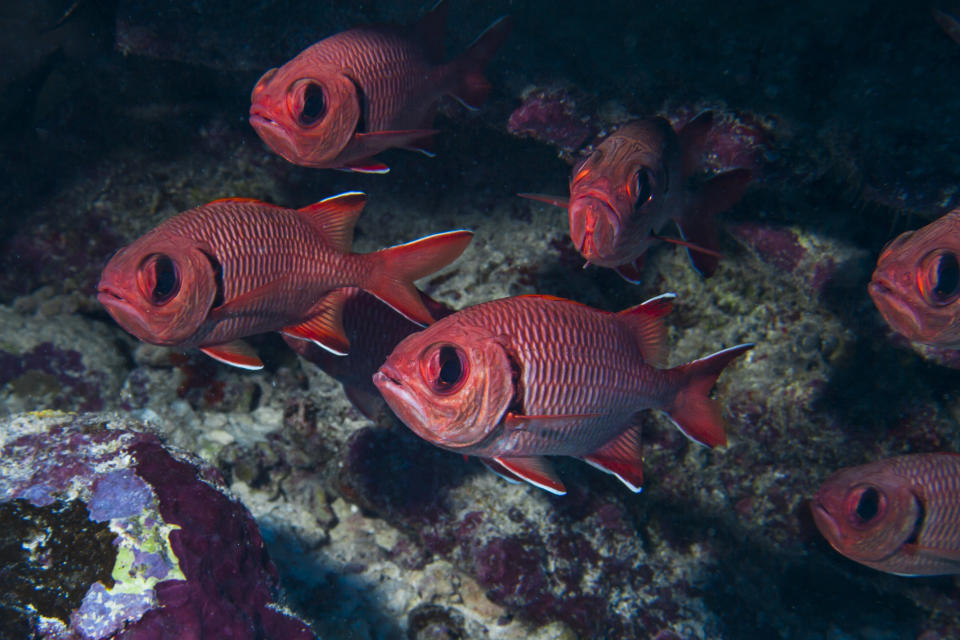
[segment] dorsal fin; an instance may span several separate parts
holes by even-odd
[[[675,293],[664,293],[633,307],[623,310],[615,315],[631,330],[645,361],[650,364],[657,367],[663,367],[666,362],[666,336],[667,330],[662,320],[672,309]]]
[[[361,192],[346,192],[325,199],[302,208],[297,211],[325,240],[336,249],[343,252],[351,252],[355,224],[366,203],[366,195]]]
[[[446,28],[449,10],[448,0],[440,0],[415,24],[415,30],[418,37],[430,62],[438,64],[444,61],[445,53]]]
[[[678,132],[679,144],[682,156],[682,168],[684,177],[690,176],[698,168],[704,149],[706,138],[713,124],[713,112],[708,110],[699,114],[691,120]]]

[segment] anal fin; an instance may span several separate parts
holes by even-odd
[[[258,370],[264,367],[263,363],[253,350],[247,343],[240,340],[237,340],[224,344],[201,347],[200,350],[210,357],[222,363],[249,370]]]
[[[344,356],[348,352],[350,344],[343,327],[342,318],[343,307],[349,294],[348,289],[337,289],[324,296],[312,309],[312,317],[308,320],[297,325],[285,327],[280,331],[285,335],[296,339],[309,340],[336,355]]]
[[[609,442],[597,451],[581,458],[586,462],[599,469],[615,476],[633,492],[638,493],[642,490],[643,481],[640,427],[636,425],[630,427],[627,431]]]

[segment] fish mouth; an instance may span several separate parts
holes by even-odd
[[[844,537],[835,519],[823,505],[818,497],[814,497],[810,504],[811,510],[815,523],[823,536],[833,547],[842,553],[841,548]]]
[[[891,328],[912,340],[924,340],[923,333],[923,325],[915,310],[903,300],[903,299],[887,280],[881,277],[875,277],[868,285],[868,292],[880,312]]]
[[[430,442],[435,442],[435,436],[428,427],[428,420],[421,403],[411,389],[402,382],[402,376],[396,368],[386,362],[373,376],[373,382],[391,409],[401,420],[404,424],[420,437]]]

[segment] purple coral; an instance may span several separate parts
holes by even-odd
[[[567,91],[559,89],[535,89],[526,94],[521,105],[510,114],[507,128],[509,132],[517,136],[526,137],[557,146],[564,152],[571,153],[579,150],[594,133],[588,117],[579,114],[575,100]]]
[[[305,624],[274,607],[278,579],[254,520],[242,505],[224,494],[208,470],[173,456],[153,434],[112,429],[95,418],[56,417],[29,423],[25,434],[6,442],[0,451],[0,554],[5,560],[0,571],[0,592],[14,595],[0,597],[0,637],[62,637],[80,634],[89,640],[120,637],[129,640],[194,637],[225,637],[270,640],[307,640],[315,637]],[[56,531],[55,535],[37,536],[44,531]]]

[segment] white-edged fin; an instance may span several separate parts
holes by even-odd
[[[640,426],[632,426],[625,432],[597,451],[581,458],[592,466],[615,476],[634,493],[642,492],[642,466]]]
[[[282,328],[281,333],[292,338],[310,341],[333,354],[339,356],[347,355],[350,345],[343,328],[342,319],[343,306],[349,294],[349,289],[337,289],[325,295],[314,307],[310,312],[314,315],[310,319],[297,325]]]
[[[522,484],[523,480],[505,468],[493,459],[485,458],[480,457],[480,460],[489,470],[502,479],[512,484]]]
[[[557,495],[566,495],[565,486],[555,475],[550,464],[545,458],[537,456],[529,457],[496,457],[492,459],[513,475],[541,489]]]
[[[640,304],[621,311],[616,314],[617,319],[630,330],[643,357],[646,362],[656,367],[663,367],[666,363],[667,349],[666,342],[667,328],[663,321],[664,316],[671,312],[676,294],[672,293],[665,293],[649,299]]]
[[[352,191],[329,197],[297,210],[298,214],[302,216],[324,240],[340,252],[351,252],[355,224],[366,203],[366,194],[356,191]]]
[[[265,367],[263,363],[252,349],[247,343],[240,340],[236,340],[231,342],[223,344],[204,347],[199,348],[201,351],[210,357],[222,363],[248,370],[259,370]]]

